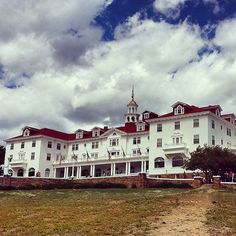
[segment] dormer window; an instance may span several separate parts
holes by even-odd
[[[144,119],[148,119],[149,117],[149,113],[144,113]]]
[[[144,131],[144,129],[145,129],[143,124],[138,124],[137,127],[137,131]]]
[[[83,138],[83,132],[81,131],[82,132],[77,132],[76,135],[76,139],[80,139]]]
[[[30,131],[27,129],[25,129],[23,133],[23,136],[29,136],[30,135]]]
[[[175,108],[174,113],[176,115],[184,114],[184,107],[180,105],[179,105]]]
[[[94,137],[98,137],[100,134],[100,130],[98,129],[94,130],[93,129],[92,136]]]
[[[216,109],[216,115],[219,116],[221,115],[219,109]]]

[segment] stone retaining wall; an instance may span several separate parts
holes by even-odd
[[[219,176],[213,176],[213,187],[216,188],[227,188],[236,189],[236,182],[221,182],[221,177]]]
[[[199,178],[195,179],[169,179],[147,178],[145,173],[141,173],[137,176],[110,177],[78,179],[71,180],[69,179],[40,178],[36,178],[12,177],[8,176],[0,177],[0,189],[39,189],[62,188],[85,188],[94,187],[94,188],[98,187],[103,188],[107,187],[141,188],[148,188],[161,187],[165,184],[169,184],[171,183],[174,187],[178,185],[182,185],[187,184],[192,187],[196,188],[200,187],[202,183],[202,179]]]

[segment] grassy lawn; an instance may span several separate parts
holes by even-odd
[[[145,235],[150,228],[150,223],[160,220],[163,215],[168,213],[177,203],[175,199],[188,194],[194,190],[186,189],[152,189],[148,190],[126,189],[94,190],[75,190],[45,190],[23,191],[0,191],[0,235]]]
[[[212,209],[210,209],[207,215],[207,224],[213,228],[217,229],[228,228],[232,229],[235,233],[236,231],[236,190],[232,190],[228,189],[228,190],[224,189],[220,189],[212,193],[212,202],[214,205]]]

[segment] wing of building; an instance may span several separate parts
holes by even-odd
[[[123,126],[115,127],[95,127],[88,131],[79,129],[72,133],[66,133],[46,128],[39,129],[27,126],[22,129],[22,133],[18,136],[6,140],[6,149],[4,173],[16,176],[36,176],[56,178],[79,178],[109,176],[136,175],[141,172],[149,174],[151,176],[171,176],[180,177],[184,174],[189,174],[183,167],[184,160],[190,158],[190,153],[200,146],[207,145],[211,146],[218,145],[234,150],[236,146],[236,133],[235,118],[234,114],[221,114],[222,110],[219,105],[212,105],[204,107],[199,107],[180,102],[173,103],[171,112],[159,116],[155,112],[145,111],[139,115],[138,110],[138,105],[134,98],[134,94],[132,90],[131,100],[127,105],[127,112],[125,115],[125,122]]]

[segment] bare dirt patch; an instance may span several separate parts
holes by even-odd
[[[208,223],[207,215],[214,207],[215,203],[211,195],[216,191],[212,189],[203,189],[205,190],[200,190],[193,194],[186,195],[182,197],[177,197],[174,202],[169,202],[173,207],[171,211],[167,214],[162,216],[160,221],[151,224],[151,229],[148,235],[151,236],[157,235],[170,236],[197,235],[211,236],[226,235],[235,235],[231,229],[227,227],[222,227],[218,228],[212,227],[212,225]]]

